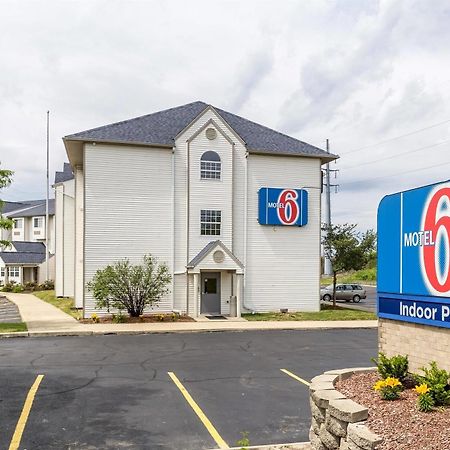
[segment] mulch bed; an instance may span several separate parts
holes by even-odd
[[[172,314],[145,314],[140,317],[130,317],[126,316],[124,323],[144,323],[179,322],[195,322],[195,320],[188,316],[184,315],[178,315],[175,320]],[[98,316],[98,322],[94,322],[92,319],[80,319],[79,322],[88,324],[97,323],[117,323],[112,320],[112,315],[108,315],[104,316]]]
[[[336,383],[336,388],[347,397],[362,405],[366,406],[369,410],[367,425],[373,432],[384,438],[384,442],[376,448],[383,450],[443,450],[450,449],[450,408],[441,408],[428,413],[419,412],[417,405],[417,394],[411,389],[405,389],[401,394],[400,399],[393,401],[382,400],[377,392],[372,389],[375,382],[380,379],[377,373],[354,374],[348,379]]]

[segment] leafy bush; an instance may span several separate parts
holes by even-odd
[[[3,286],[2,291],[5,292],[12,292],[14,287],[16,284],[16,282],[14,281],[10,281]]]
[[[401,381],[405,380],[408,374],[408,356],[396,355],[390,358],[385,355],[384,353],[380,352],[378,358],[378,360],[372,357],[372,360],[376,365],[379,373],[383,380],[389,377],[397,378]]]
[[[393,377],[386,377],[388,378],[378,381],[374,386],[374,390],[379,392],[383,400],[391,400],[389,401],[395,400],[399,398],[403,387],[401,382],[397,378]]]
[[[24,291],[24,287],[20,284],[19,284],[12,286],[12,292],[15,293],[22,293]]]
[[[414,378],[417,384],[425,384],[429,389],[429,394],[433,400],[435,406],[441,406],[450,405],[450,384],[449,386],[450,373],[443,369],[439,369],[436,362],[434,361],[430,363],[430,368],[425,367],[419,368],[425,374],[422,376],[415,373]]]
[[[43,283],[39,285],[39,290],[54,290],[54,281],[52,280],[47,280]]]
[[[120,310],[118,314],[113,314],[112,317],[112,322],[115,323],[124,323],[126,322],[126,318],[122,313]]]
[[[130,316],[135,317],[142,315],[145,308],[159,301],[168,291],[168,285],[171,281],[171,277],[168,266],[164,263],[158,264],[157,259],[151,255],[146,255],[143,259],[143,264],[133,265],[127,260],[122,260],[97,271],[92,280],[87,284],[88,290],[92,292],[95,299],[97,308],[116,308],[119,310],[127,310]]]
[[[34,291],[38,288],[38,283],[34,281],[30,281],[32,282],[26,282],[24,286],[25,290],[33,292]]]

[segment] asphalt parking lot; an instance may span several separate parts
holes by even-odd
[[[169,334],[6,339],[0,341],[0,449],[8,449],[21,421],[24,426],[19,449],[179,449],[194,450],[233,447],[243,431],[248,433],[251,445],[307,441],[310,422],[307,386],[280,370],[284,369],[306,381],[327,369],[371,365],[370,358],[377,354],[376,329],[355,330],[279,331]],[[29,391],[39,374],[44,376],[31,403]],[[28,407],[29,413],[24,425],[22,419]]]

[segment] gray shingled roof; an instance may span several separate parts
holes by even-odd
[[[8,213],[8,217],[13,218],[27,217],[40,216],[46,216],[46,203],[44,199],[39,204],[29,207],[25,209],[22,208],[12,213]],[[54,216],[55,212],[55,200],[50,198],[49,203],[49,214]]]
[[[24,203],[16,202],[12,202],[4,201],[2,206],[0,209],[2,214],[6,214],[13,211],[20,209],[26,208],[28,205]]]
[[[13,241],[11,244],[14,246],[17,252],[30,253],[34,253],[45,254],[45,247],[44,243],[40,242],[17,241],[16,241]]]
[[[55,184],[64,182],[73,179],[74,177],[71,166],[69,163],[64,163],[63,171],[57,171],[55,174],[55,178],[54,182]]]
[[[10,265],[14,264],[19,265],[37,265],[42,263],[45,259],[45,254],[36,253],[20,252],[0,252],[0,257],[6,265]]]
[[[69,135],[63,139],[68,141],[72,140],[106,142],[137,143],[149,145],[173,147],[175,139],[179,133],[199,116],[209,105],[200,101],[199,101],[147,115]],[[213,107],[217,112],[239,136],[245,143],[248,151],[255,153],[284,154],[319,157],[323,160],[337,159],[336,155],[329,154],[321,149],[226,111]]]
[[[235,261],[237,265],[243,268],[243,264],[233,254],[220,240],[216,240],[208,243],[186,266],[188,268],[193,268],[197,266],[209,253],[214,247],[219,246]]]

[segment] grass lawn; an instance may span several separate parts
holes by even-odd
[[[0,323],[0,333],[23,332],[27,331],[27,327],[26,323],[22,322],[18,322],[20,323]]]
[[[376,285],[376,268],[372,268],[370,269],[364,269],[357,271],[349,273],[338,274],[337,279],[337,283],[355,283],[371,285]],[[321,277],[321,285],[330,285],[333,281],[332,277],[326,276]]]
[[[356,320],[376,320],[377,318],[375,314],[368,312],[338,307],[335,309],[330,305],[322,305],[322,310],[319,312],[306,312],[284,313],[266,313],[246,314],[242,314],[242,317],[250,321],[318,321]]]
[[[55,297],[55,290],[49,290],[47,291],[39,291],[32,293],[36,296],[42,300],[47,302],[60,309],[67,314],[77,319],[81,319],[82,315],[81,311],[72,308],[74,307],[74,299],[69,297],[61,298]]]

